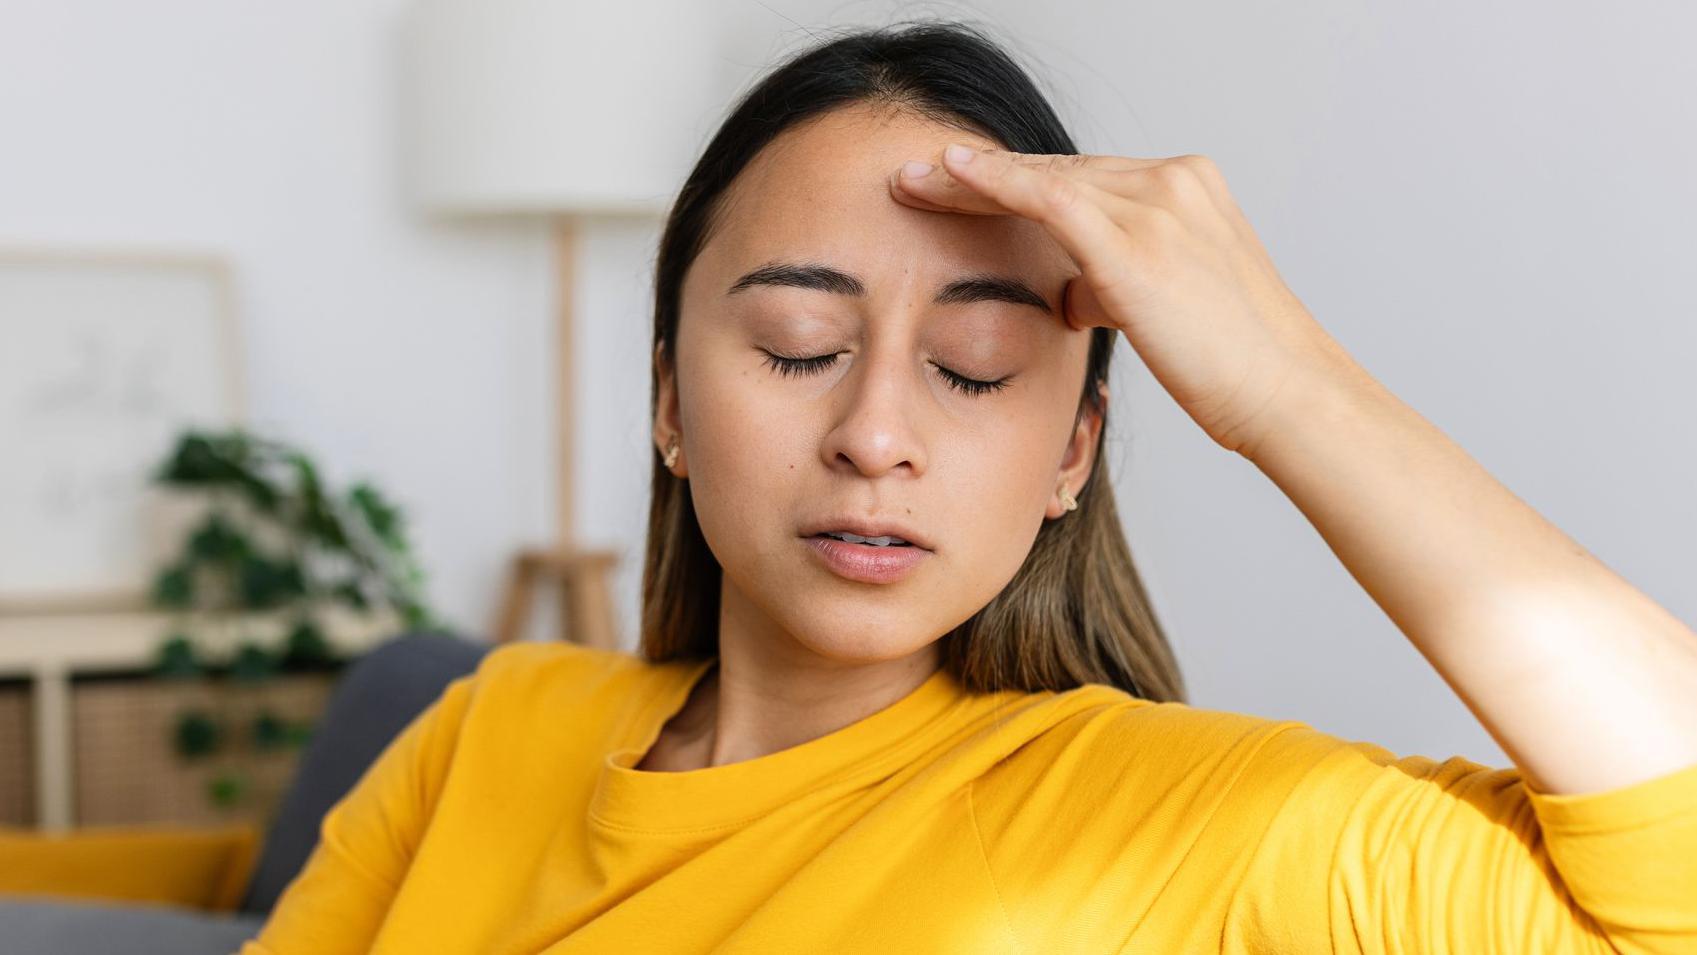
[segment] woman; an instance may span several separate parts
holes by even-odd
[[[922,24],[845,36],[791,59],[738,103],[682,188],[659,246],[653,375],[654,469],[641,658],[560,643],[499,647],[408,727],[324,821],[322,839],[248,954],[311,952],[1697,952],[1697,636],[1520,502],[1349,358],[1286,287],[1208,160],[1081,156],[1020,67],[970,28]],[[1285,492],[1516,762],[1508,769],[1394,754],[1290,723],[1192,707],[1128,553],[1098,449],[1105,422],[1107,365],[1118,332],[1210,438],[1254,463]]]

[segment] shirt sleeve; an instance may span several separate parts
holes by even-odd
[[[350,791],[327,812],[320,826],[318,842],[299,874],[288,884],[256,938],[245,942],[237,955],[326,955],[366,952],[378,931],[432,813],[456,745],[476,673],[456,678],[386,746]]]
[[[1319,943],[1336,953],[1633,953],[1665,955],[1697,953],[1697,765],[1613,790],[1582,794],[1544,794],[1530,787],[1515,768],[1491,768],[1456,756],[1442,761],[1420,756],[1399,757],[1372,743],[1342,741],[1298,723],[1288,724],[1256,752],[1257,760],[1309,766],[1264,830],[1232,900],[1225,930],[1225,951],[1316,951]]]

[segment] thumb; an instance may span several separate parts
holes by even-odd
[[[1094,327],[1118,327],[1116,323],[1102,306],[1085,278],[1081,275],[1070,279],[1063,291],[1063,314],[1066,321],[1073,328],[1082,330]]]

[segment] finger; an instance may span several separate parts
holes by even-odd
[[[1062,316],[1070,328],[1084,330],[1095,327],[1117,327],[1085,278],[1078,276],[1070,280],[1062,290]],[[895,183],[900,177],[899,173],[892,178],[892,193],[905,204],[933,211],[960,211],[954,208],[930,202],[914,195]],[[985,197],[977,200],[986,208],[995,208],[1001,214],[1018,214],[992,199]]]
[[[1068,281],[1062,292],[1062,313],[1068,325],[1075,329],[1084,330],[1096,327],[1116,328],[1118,324],[1102,305],[1085,277],[1079,276]]]
[[[1143,158],[1098,154],[1041,154],[1013,152],[1009,151],[1005,154],[1022,165],[1045,167],[1061,171],[1076,171],[1087,174],[1102,172],[1122,172],[1148,168],[1169,161],[1162,158]]]
[[[980,215],[1008,215],[1016,213],[993,198],[965,184],[935,163],[926,163],[915,160],[897,169],[891,180],[891,195],[904,204],[932,211],[955,212]]]
[[[892,174],[892,196],[905,204],[934,211],[956,211],[974,214],[1007,214],[1012,212],[993,199],[965,186],[953,177],[946,167],[937,162],[910,159]],[[1013,161],[1025,166],[1077,177],[1109,192],[1116,192],[1124,189],[1124,173],[1158,165],[1166,160],[1144,159],[1104,155],[1036,154],[1003,152]]]
[[[1125,268],[1132,257],[1125,233],[1107,210],[1110,203],[1123,205],[1126,200],[1115,197],[1076,177],[1014,161],[1009,154],[1000,150],[972,150],[965,161],[945,152],[947,171],[959,182],[997,204],[1043,225],[1085,273],[1085,278],[1097,291],[1114,287],[1126,280]]]

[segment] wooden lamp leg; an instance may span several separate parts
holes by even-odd
[[[547,576],[559,589],[560,618],[565,640],[603,649],[618,649],[618,630],[610,578],[617,555],[608,551],[580,551],[575,546],[574,415],[573,297],[574,291],[575,228],[571,218],[559,217],[554,224],[554,254],[556,274],[556,430],[559,452],[557,459],[557,547],[525,550],[514,556],[493,637],[497,644],[522,639],[536,595],[538,577]]]
[[[616,562],[616,556],[608,552],[575,554],[574,567],[564,575],[562,589],[567,596],[567,618],[570,622],[569,634],[575,634],[574,639],[586,645],[611,650],[618,649],[618,628],[611,591],[611,571]]]
[[[495,644],[524,639],[539,580],[544,577],[558,588],[562,618],[563,639],[588,646],[612,650],[619,649],[619,630],[612,593],[611,574],[619,559],[612,551],[574,551],[526,550],[515,556],[493,637]]]
[[[537,566],[532,552],[520,552],[511,559],[508,579],[497,621],[493,629],[492,638],[495,643],[506,643],[521,639],[526,631],[529,618],[529,612],[534,596]]]

